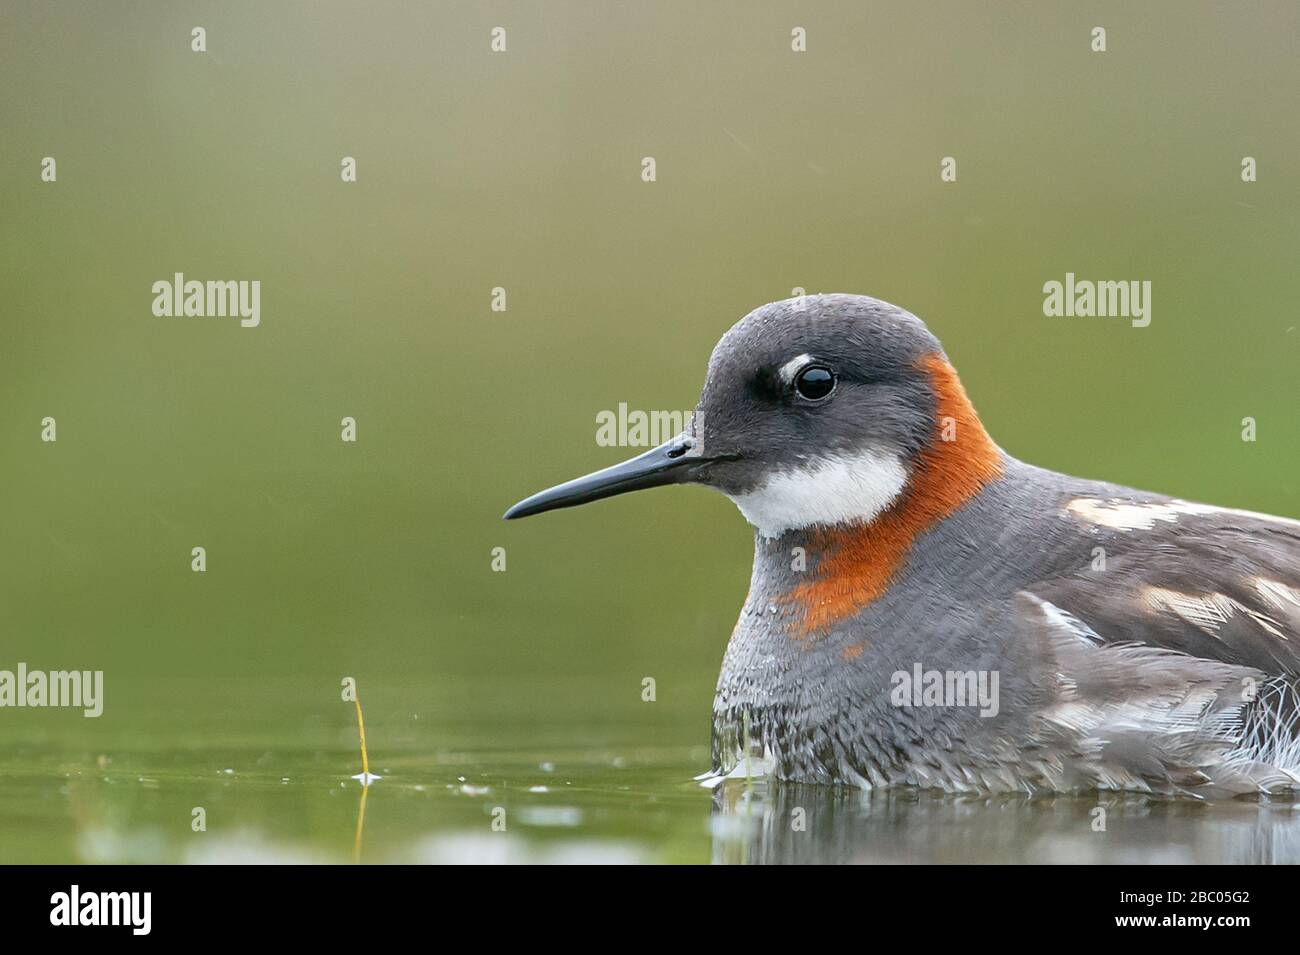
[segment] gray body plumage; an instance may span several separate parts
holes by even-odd
[[[879,599],[817,641],[792,641],[781,600],[803,577],[791,568],[791,552],[810,543],[800,531],[757,542],[751,589],[725,656],[714,706],[713,752],[716,772],[736,769],[747,737],[753,762],[780,779],[871,786],[906,784],[955,791],[1069,791],[1095,788],[1222,794],[1294,788],[1300,764],[1294,688],[1300,669],[1300,592],[1280,583],[1300,580],[1300,524],[1226,511],[1188,513],[1128,529],[1099,525],[1068,509],[1078,499],[1171,508],[1170,498],[1046,471],[1005,457],[1003,476],[917,540],[894,585]],[[891,674],[911,671],[919,661],[927,671],[997,671],[1001,698],[997,716],[985,717],[974,707],[899,707],[891,702]],[[1196,614],[1197,598],[1219,595],[1221,613]],[[866,640],[868,650],[846,661],[842,650]],[[1093,569],[1096,547],[1105,549],[1105,570]],[[1188,602],[1170,606],[1169,594],[1186,595]],[[815,571],[816,552],[808,550],[808,571]]]

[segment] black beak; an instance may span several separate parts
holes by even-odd
[[[703,467],[718,458],[705,458],[695,450],[695,438],[682,434],[651,450],[621,463],[534,494],[511,507],[504,515],[505,520],[520,518],[550,510],[578,505],[631,491],[663,485],[694,482]]]

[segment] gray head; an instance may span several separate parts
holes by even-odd
[[[733,326],[714,348],[700,401],[687,431],[663,445],[622,464],[534,495],[511,509],[505,517],[515,518],[650,486],[673,483],[698,483],[716,488],[734,500],[748,519],[767,537],[792,528],[870,520],[899,496],[926,448],[932,445],[937,431],[935,362],[947,368],[940,344],[919,319],[899,307],[865,296],[826,294],[785,300],[760,307]]]

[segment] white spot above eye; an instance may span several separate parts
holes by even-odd
[[[806,365],[813,361],[812,356],[805,353],[794,358],[784,364],[779,370],[779,375],[787,385],[792,383],[797,373]]]
[[[1287,524],[1298,523],[1284,518],[1253,512],[1223,508],[1180,500],[1138,502],[1092,498],[1076,498],[1065,505],[1068,512],[1093,524],[1123,531],[1152,529],[1157,522],[1176,523],[1181,516],[1199,516],[1216,514],[1231,515]]]
[[[899,456],[887,451],[869,449],[854,454],[831,456],[804,467],[775,473],[756,489],[742,494],[728,495],[748,521],[766,538],[775,538],[791,529],[871,521],[897,499],[907,482],[908,474]]]

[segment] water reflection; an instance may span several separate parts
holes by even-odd
[[[712,860],[716,863],[1164,863],[1300,863],[1300,808],[1294,804],[1235,801],[1215,804],[1110,793],[1085,797],[959,797],[904,791],[868,793],[853,790],[758,781],[730,780],[714,792]]]
[[[361,860],[366,805],[370,784],[362,783],[361,792],[358,805],[358,809],[353,848],[353,864],[359,864]]]
[[[178,863],[427,863],[712,862],[723,863],[1300,863],[1300,806],[1237,800],[1214,804],[1116,794],[1094,797],[953,797],[911,791],[871,792],[734,779],[709,792],[691,779],[708,757],[698,749],[656,750],[531,749],[503,754],[461,749],[446,755],[405,754],[371,767],[385,777],[375,795],[346,777],[345,751],[333,750],[244,750],[131,753],[124,749],[109,766],[20,757],[0,766],[0,861]],[[192,830],[192,808],[206,807],[208,829]],[[500,812],[506,827],[493,827]]]

